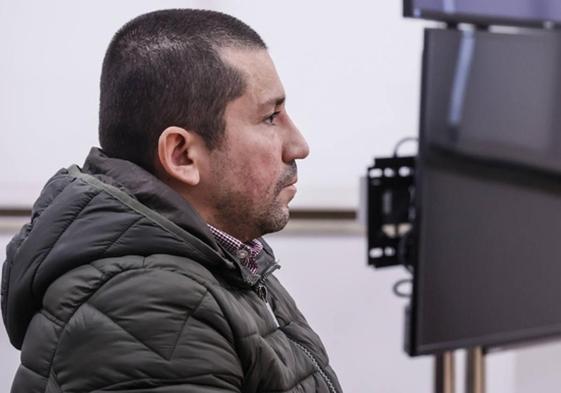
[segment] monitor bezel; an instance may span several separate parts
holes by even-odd
[[[462,23],[485,27],[492,26],[505,26],[556,29],[561,28],[561,20],[552,20],[516,18],[496,16],[491,16],[482,14],[460,13],[449,13],[424,9],[415,9],[414,4],[415,0],[404,0],[403,12],[403,16],[408,18],[421,19],[442,22],[449,24],[458,24]]]

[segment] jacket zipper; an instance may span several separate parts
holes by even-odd
[[[268,301],[267,288],[264,283],[268,276],[281,267],[276,261],[273,265],[263,273],[259,281],[255,284],[254,289],[260,299],[263,300],[275,324],[276,328],[281,327],[275,315],[269,302]]]
[[[266,271],[264,271],[260,278],[255,284],[253,288],[257,295],[266,303],[268,308],[271,313],[272,311],[268,302],[267,289],[264,284],[268,277],[268,276],[272,274],[275,270],[280,269],[280,265],[275,260],[275,263],[269,267]],[[276,316],[274,319],[276,320]]]
[[[281,267],[277,264],[274,264],[268,271],[264,272],[261,279],[257,283],[254,288],[259,298],[264,301],[267,308],[275,323],[277,328],[280,326],[268,300],[267,291],[267,287],[263,284],[267,278],[272,272]],[[333,393],[338,393],[332,381],[327,374],[321,367],[319,363],[312,353],[303,345],[288,336],[285,336],[294,344],[303,351],[305,355],[309,358],[313,366],[327,384],[330,392]]]

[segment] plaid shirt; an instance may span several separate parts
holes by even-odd
[[[257,240],[252,240],[248,242],[244,243],[230,235],[210,225],[207,225],[218,243],[225,249],[232,254],[238,257],[241,263],[253,273],[256,273],[258,267],[256,261],[257,258],[263,249],[262,243]]]

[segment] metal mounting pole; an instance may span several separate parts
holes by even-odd
[[[485,355],[482,347],[475,347],[467,350],[466,375],[466,393],[485,393]]]
[[[434,385],[435,389],[434,390],[435,393],[454,393],[455,378],[454,357],[454,352],[450,351],[448,352],[444,352],[435,356],[435,371],[434,378],[435,376]]]

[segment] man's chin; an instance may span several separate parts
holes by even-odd
[[[283,229],[288,223],[290,214],[288,206],[284,205],[285,206],[279,207],[269,214],[265,218],[262,222],[261,228],[262,230],[262,234],[272,233],[277,232]]]

